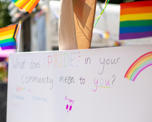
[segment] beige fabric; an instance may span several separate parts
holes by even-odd
[[[96,7],[96,0],[62,0],[61,7],[60,23],[59,28],[59,48],[60,50],[71,49],[86,49],[90,47],[91,43],[93,26],[94,22],[95,11]]]
[[[94,22],[95,11],[96,5],[96,0],[73,0],[74,12],[74,16],[76,32],[77,44],[79,49],[85,49],[89,48],[91,44],[92,34]]]
[[[76,49],[77,49],[77,45],[75,31],[74,20],[74,16],[73,7],[72,0],[62,0],[61,7],[60,19],[59,26],[59,49],[61,50]]]

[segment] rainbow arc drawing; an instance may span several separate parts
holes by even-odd
[[[128,70],[125,75],[125,79],[126,78],[132,81],[135,81],[136,79],[142,71],[143,71],[147,68],[151,66],[152,66],[152,51],[150,52],[149,52],[141,56],[132,64]]]
[[[152,35],[152,2],[151,0],[149,1],[142,1],[134,2],[124,3],[120,4],[120,33],[119,38],[120,40],[129,39],[134,39],[138,38],[151,37]]]

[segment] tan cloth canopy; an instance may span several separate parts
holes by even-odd
[[[94,20],[96,5],[96,0],[62,0],[61,6],[61,10],[59,26],[59,48],[60,50],[75,49],[86,49],[90,47],[91,43],[92,35]]]

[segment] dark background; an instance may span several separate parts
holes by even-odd
[[[110,0],[109,4],[110,3],[114,3],[118,4],[123,2],[125,0]],[[105,2],[105,0],[97,0],[101,2]]]
[[[7,84],[1,83],[0,84],[0,122],[6,122],[6,111],[7,97]]]
[[[110,3],[118,4],[128,1],[143,1],[141,0],[110,0],[109,4]],[[97,1],[104,2],[105,2],[105,0],[99,0]]]

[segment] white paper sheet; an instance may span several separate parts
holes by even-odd
[[[54,52],[21,53],[13,54],[10,56],[8,90],[8,99],[7,122],[152,122],[152,115],[151,117],[152,109],[152,69],[151,65],[152,63],[152,46],[134,46],[132,47],[106,48],[101,49],[81,50]],[[133,81],[124,77],[129,68],[136,60],[141,58],[138,63],[140,64],[137,68],[141,67],[143,70],[137,73],[129,72],[139,76]],[[143,53],[148,58],[142,58]],[[148,66],[145,68],[142,66]],[[139,63],[143,61],[143,63]]]

